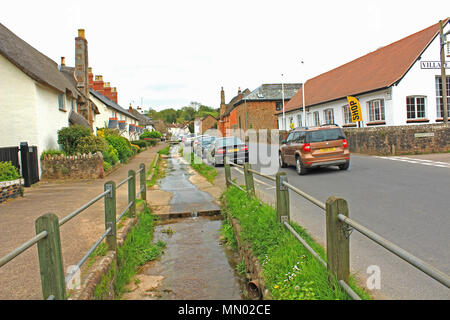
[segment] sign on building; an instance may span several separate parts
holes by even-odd
[[[420,63],[421,69],[441,69],[441,62],[439,61],[421,61]],[[445,62],[445,67],[446,69],[450,68],[450,62]]]
[[[360,103],[359,102],[356,97],[348,96],[347,99],[348,100],[351,117],[353,123],[361,121],[363,121]]]

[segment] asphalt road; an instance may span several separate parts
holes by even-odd
[[[450,160],[447,166],[446,162],[435,163],[429,160],[410,161],[399,158],[390,159],[352,154],[349,171],[340,171],[335,167],[317,169],[304,176],[297,175],[295,168],[291,167],[282,170],[286,172],[290,183],[325,203],[329,196],[336,195],[347,200],[349,205],[349,216],[353,219],[406,250],[448,275],[450,274]],[[379,266],[381,273],[381,288],[371,291],[375,298],[384,299],[450,299],[450,290],[359,233],[355,230],[351,235],[351,268],[362,285],[366,285],[366,281],[370,274],[366,270],[371,266]],[[315,239],[324,246],[325,240],[325,218],[324,211],[290,191],[291,219],[304,226]],[[275,203],[275,192],[274,183],[266,179],[257,177],[256,185],[260,198],[269,203]],[[231,176],[244,185],[243,177],[239,169],[233,168]],[[261,165],[252,164],[253,169],[261,171]],[[254,144],[249,150],[255,149]],[[224,168],[218,168],[221,173]]]

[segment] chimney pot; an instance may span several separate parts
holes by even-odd
[[[85,30],[83,29],[78,29],[78,37],[83,38],[84,40],[85,36]]]
[[[61,57],[61,66],[65,66],[65,57]]]
[[[93,72],[92,67],[89,67],[88,69],[88,73],[92,74],[92,70]]]

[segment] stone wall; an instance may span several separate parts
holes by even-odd
[[[0,203],[12,198],[15,198],[20,195],[24,195],[21,193],[23,192],[21,186],[24,180],[20,179],[16,179],[18,180],[0,182]]]
[[[57,155],[51,156],[46,154],[41,161],[42,175],[42,179],[93,179],[104,178],[103,155],[99,152],[94,155],[90,154],[71,156]]]
[[[376,155],[391,155],[414,154],[427,153],[448,152],[450,149],[450,126],[446,126],[442,124],[428,124],[424,125],[404,126],[377,127],[344,129],[349,145],[351,152]]]

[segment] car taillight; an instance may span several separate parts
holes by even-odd
[[[311,151],[311,147],[309,143],[305,143],[307,144],[304,144],[302,148],[305,152],[309,152]]]
[[[248,151],[248,147],[246,146],[245,146],[241,148],[241,151]]]
[[[217,153],[220,154],[224,154],[225,153],[225,149],[223,148],[221,148],[217,150]]]
[[[348,148],[348,141],[345,139],[343,139],[343,146],[344,148]]]

